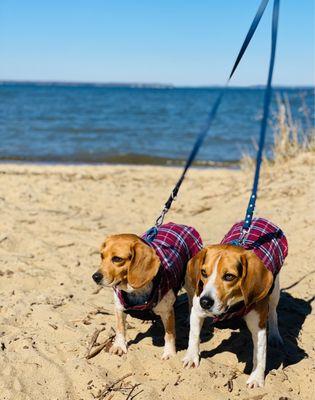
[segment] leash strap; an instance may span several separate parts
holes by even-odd
[[[226,91],[229,82],[234,74],[254,34],[264,12],[269,0],[262,0],[250,27],[235,61],[225,86],[221,90],[208,115],[205,124],[198,135],[191,152],[186,162],[185,166],[181,175],[164,206],[164,207],[160,215],[155,222],[155,226],[147,231],[146,238],[149,241],[153,241],[157,233],[158,227],[163,223],[165,215],[169,210],[173,202],[176,198],[179,190],[188,170],[192,164],[207,134],[210,129],[222,99]]]
[[[270,57],[268,77],[264,98],[263,115],[260,131],[259,147],[257,152],[256,161],[256,166],[253,185],[251,194],[246,213],[241,235],[239,242],[242,242],[248,232],[251,225],[256,203],[258,189],[260,170],[261,165],[266,133],[267,125],[269,115],[270,103],[272,92],[272,79],[274,67],[277,39],[278,26],[279,12],[280,0],[274,0],[272,20],[271,54]]]

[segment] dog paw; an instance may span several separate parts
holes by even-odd
[[[161,358],[163,360],[167,360],[171,358],[176,355],[176,350],[175,345],[171,343],[169,344],[165,343],[163,354]]]
[[[283,340],[279,333],[275,334],[269,334],[268,341],[269,344],[273,347],[277,348],[281,348],[284,344]]]
[[[175,350],[169,351],[171,350],[164,350],[163,354],[161,358],[163,360],[167,360],[171,358],[176,355],[176,351]]]
[[[253,372],[250,376],[246,383],[248,388],[254,388],[263,387],[264,385],[264,373],[261,373]]]
[[[127,348],[126,343],[122,342],[124,341],[118,340],[120,341],[115,341],[109,351],[112,354],[119,355],[117,356],[122,356],[122,355],[127,353]]]
[[[186,368],[197,368],[199,365],[199,355],[197,354],[191,354],[187,353],[185,357],[183,359],[183,367]]]

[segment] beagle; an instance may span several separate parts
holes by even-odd
[[[190,258],[197,254],[202,247],[202,241],[200,235],[194,228],[183,225],[169,223],[160,226],[153,241],[149,241],[144,233],[142,237],[132,234],[121,234],[109,236],[101,246],[101,266],[92,276],[97,284],[113,288],[117,331],[115,340],[110,353],[121,355],[127,352],[126,331],[125,327],[126,313],[132,313],[136,311],[151,311],[160,316],[165,329],[165,344],[162,359],[168,359],[176,353],[175,340],[175,319],[173,306],[178,292],[184,284],[187,264]]]
[[[240,238],[243,222],[236,223],[224,238],[220,244],[207,246],[189,261],[187,269],[186,286],[195,291],[190,318],[190,324],[189,345],[183,361],[185,367],[197,367],[199,363],[199,355],[200,333],[204,319],[211,316],[215,322],[234,317],[243,317],[251,333],[253,342],[253,369],[247,381],[248,388],[264,386],[266,358],[267,335],[266,331],[267,319],[269,326],[269,340],[275,344],[283,344],[278,328],[277,313],[276,309],[278,304],[280,294],[278,273],[287,255],[288,249],[287,241],[282,231],[272,223],[262,218],[255,218],[247,235],[241,243],[236,246],[236,240]]]

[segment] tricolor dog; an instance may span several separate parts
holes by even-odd
[[[183,225],[170,223],[160,226],[153,241],[148,241],[145,233],[142,237],[132,234],[121,234],[109,236],[101,246],[101,264],[99,270],[92,275],[95,282],[104,286],[113,288],[114,296],[116,320],[116,337],[110,353],[121,355],[127,352],[126,329],[125,330],[126,313],[131,313],[138,310],[151,311],[160,316],[165,329],[165,345],[162,359],[167,359],[176,353],[175,342],[175,319],[173,306],[178,292],[184,284],[187,264],[191,257],[195,256],[202,247],[202,241],[200,236],[194,228]]]
[[[265,219],[257,218],[252,221],[250,230],[241,245],[235,245],[235,241],[240,238],[243,222],[235,224],[224,238],[220,244],[207,246],[188,262],[186,281],[189,288],[195,291],[190,318],[189,346],[183,361],[185,367],[197,367],[199,363],[199,337],[203,322],[206,317],[212,317],[214,322],[234,317],[243,317],[252,335],[253,347],[253,369],[247,382],[250,388],[264,386],[265,375],[267,336],[266,328],[268,320],[269,330],[269,339],[276,344],[283,344],[282,339],[279,333],[276,308],[279,300],[279,279],[278,274],[288,251],[287,241],[281,229]]]

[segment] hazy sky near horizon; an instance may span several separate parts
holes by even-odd
[[[52,0],[0,0],[0,80],[37,80],[60,81],[169,83],[177,85],[210,85],[224,84],[228,74],[259,4],[261,0],[197,0],[193,1],[173,0]],[[274,84],[293,85],[314,85],[314,0],[281,0],[279,34],[274,80]],[[272,0],[231,84],[237,85],[265,84],[269,60]]]

